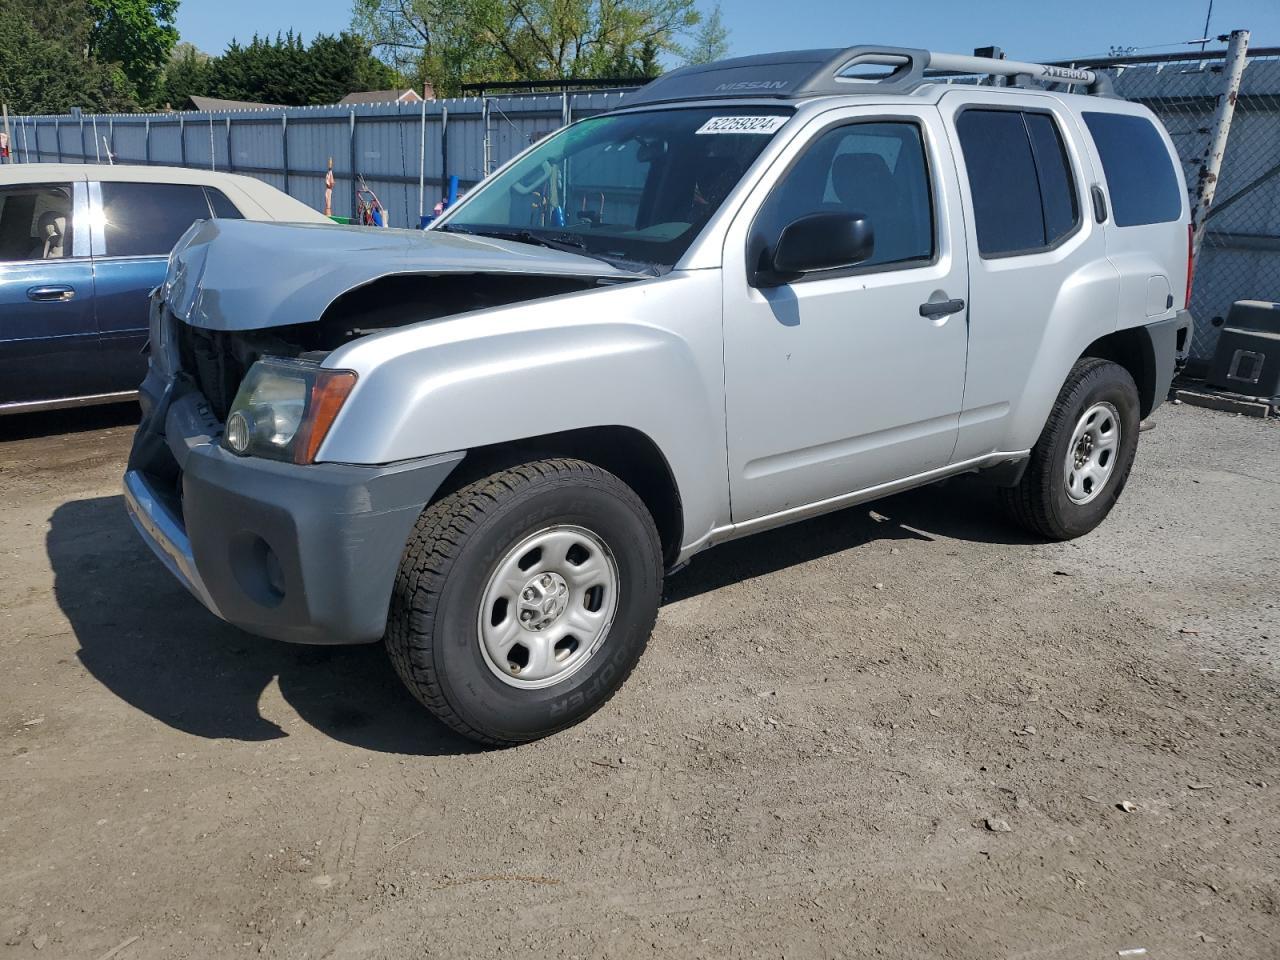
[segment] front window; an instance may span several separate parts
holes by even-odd
[[[668,268],[675,264],[791,113],[775,107],[716,107],[615,114],[585,120],[549,137],[508,169],[485,182],[441,225],[440,229],[508,238],[574,250],[606,260]]]

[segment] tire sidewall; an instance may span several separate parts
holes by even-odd
[[[603,704],[627,677],[642,654],[653,624],[661,589],[661,551],[654,526],[640,502],[598,482],[557,477],[538,480],[502,502],[471,532],[448,573],[435,612],[431,648],[436,672],[450,705],[468,724],[506,742],[524,741],[547,735],[579,721]],[[594,532],[611,550],[619,575],[618,606],[608,632],[593,656],[564,682],[540,689],[521,689],[498,678],[483,657],[478,632],[478,619],[484,591],[498,562],[518,541],[552,525],[578,525]]]
[[[1135,384],[1127,372],[1117,365],[1106,363],[1086,377],[1064,398],[1065,414],[1048,453],[1049,491],[1049,506],[1056,523],[1068,537],[1081,536],[1098,526],[1108,515],[1124,488],[1135,457],[1140,431],[1139,401]],[[1072,501],[1067,493],[1064,465],[1075,427],[1087,409],[1098,402],[1109,402],[1119,414],[1122,437],[1116,453],[1117,461],[1103,491],[1090,502],[1083,504]]]

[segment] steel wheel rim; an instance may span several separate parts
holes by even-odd
[[[620,579],[612,552],[600,537],[583,526],[554,525],[532,533],[506,552],[491,572],[482,597],[478,619],[479,647],[488,668],[504,683],[522,689],[542,689],[563,682],[583,667],[603,645],[616,614]]]
[[[1082,505],[1093,501],[1108,485],[1118,459],[1122,431],[1119,413],[1114,405],[1106,401],[1093,404],[1085,411],[1078,421],[1069,444],[1064,463],[1064,479],[1067,496],[1074,503]]]

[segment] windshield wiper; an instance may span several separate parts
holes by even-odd
[[[586,242],[568,232],[549,236],[526,229],[475,228],[444,223],[439,230],[525,243],[576,254],[600,261],[615,267],[633,272],[660,275],[661,271],[653,264],[630,261],[620,257],[595,253],[588,250]]]
[[[472,231],[477,235],[542,246],[553,249],[587,255],[585,242],[567,233],[550,236],[537,233],[527,229],[509,230],[483,229]]]

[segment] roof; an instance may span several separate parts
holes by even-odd
[[[353,92],[342,98],[338,104],[345,105],[366,104],[396,102],[420,102],[423,98],[415,89],[410,88],[386,90]]]
[[[859,95],[908,94],[930,81],[925,72],[950,75],[1000,75],[1034,83],[1073,84],[1094,92],[1105,92],[1107,78],[1095,71],[993,58],[933,52],[921,49],[875,45],[861,45],[844,48],[826,48],[783,52],[742,57],[683,67],[663,75],[627,97],[625,106],[678,101],[738,98],[767,98],[793,101],[809,97]]]
[[[241,110],[274,109],[282,109],[284,105],[232,100],[192,95],[189,99],[197,111],[210,112]]]
[[[273,219],[297,222],[331,222],[321,214],[292,197],[264,182],[248,176],[193,168],[120,164],[20,163],[0,165],[0,186],[91,180],[106,182],[189,184],[214,187],[232,194],[246,195]]]

